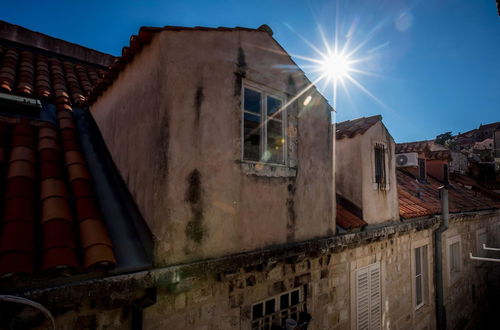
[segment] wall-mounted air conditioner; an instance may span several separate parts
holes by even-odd
[[[405,167],[418,166],[418,154],[416,153],[402,153],[400,154],[396,154],[396,167]]]

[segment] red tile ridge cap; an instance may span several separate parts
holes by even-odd
[[[86,62],[105,67],[111,65],[111,64],[115,58],[113,55],[108,54],[86,47],[57,38],[13,24],[0,20],[0,39],[2,39],[19,44],[52,52]]]
[[[146,45],[150,44],[153,38],[159,33],[165,31],[214,31],[225,32],[238,31],[261,32],[266,33],[272,36],[272,30],[265,24],[256,29],[240,27],[231,28],[223,27],[214,28],[212,27],[204,27],[198,26],[194,27],[174,26],[154,27],[148,26],[144,26],[140,28],[137,35],[131,35],[129,45],[122,48],[122,53],[120,57],[116,58],[114,62],[109,66],[109,70],[103,78],[95,87],[90,94],[86,101],[86,105],[89,106],[93,104],[97,99],[100,96],[111,86],[119,75],[129,63],[133,61],[134,57],[140,53]]]

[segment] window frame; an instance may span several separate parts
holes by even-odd
[[[480,228],[476,230],[476,247],[477,251],[476,252],[478,257],[486,257],[486,250],[483,249],[482,244],[488,245],[487,233],[486,228]],[[484,242],[481,241],[481,236],[485,237],[484,238]],[[484,262],[486,261],[481,261]]]
[[[416,242],[411,245],[411,264],[412,286],[412,301],[413,311],[416,312],[425,306],[429,305],[430,289],[430,281],[432,274],[430,274],[431,267],[430,266],[430,260],[429,258],[431,246],[429,239],[423,239]],[[421,250],[420,257],[421,270],[422,282],[421,291],[422,297],[422,301],[418,304],[417,297],[417,276],[416,253],[417,249]]]
[[[389,163],[390,159],[389,158],[389,150],[390,144],[384,141],[374,141],[372,144],[372,149],[371,153],[372,157],[372,184],[374,190],[390,190],[390,168]],[[383,167],[384,173],[384,183],[378,183],[377,180],[377,154],[376,150],[379,146],[383,146],[383,163],[384,169]]]
[[[282,313],[288,310],[288,314],[293,313],[289,311],[295,307],[297,308],[295,313],[299,314],[307,310],[307,300],[305,287],[308,285],[306,283],[305,285],[297,287],[252,304],[250,308],[250,323],[252,329],[264,329],[266,325],[272,325],[275,319],[281,319]],[[263,312],[263,316],[255,319],[253,315],[254,306],[258,305],[262,303]],[[274,300],[274,312],[266,314],[265,310],[267,301]],[[291,297],[292,293],[298,291],[299,293],[299,303],[291,306]],[[288,307],[282,308],[281,303],[281,298],[284,294],[288,296]]]
[[[260,116],[262,124],[260,128],[260,145],[259,156],[260,160],[267,150],[268,140],[268,119],[267,98],[272,97],[281,101],[282,106],[286,105],[287,99],[285,93],[280,92],[272,88],[248,81],[244,81],[242,84],[241,93],[241,104],[240,102],[241,117],[240,134],[241,140],[240,161],[246,163],[266,165],[276,167],[288,167],[288,147],[289,139],[286,134],[287,130],[288,115],[287,106],[281,112],[281,135],[284,140],[283,147],[283,163],[279,163],[259,160],[259,161],[244,159],[245,148],[244,123],[245,114],[248,110],[245,110],[245,89],[249,89],[259,93],[261,96],[261,111]],[[279,119],[270,119],[274,121]]]
[[[462,256],[462,252],[461,235],[456,235],[447,239],[446,250],[447,258],[447,262],[448,284],[449,286],[453,285],[460,277],[462,273],[463,267]],[[458,250],[457,265],[454,264],[454,262],[451,248],[453,244],[458,244]],[[453,270],[452,267],[454,266],[458,266],[459,270]]]

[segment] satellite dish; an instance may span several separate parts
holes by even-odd
[[[407,164],[408,162],[408,157],[406,155],[402,154],[401,155],[397,155],[396,160],[397,165],[399,166],[403,166]]]

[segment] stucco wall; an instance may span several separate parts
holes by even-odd
[[[500,214],[497,212],[492,212],[479,215],[461,216],[451,220],[449,228],[443,235],[443,247],[442,251],[443,259],[444,292],[447,323],[448,329],[454,329],[474,319],[480,311],[478,308],[484,301],[487,288],[487,277],[492,268],[496,266],[496,263],[473,260],[469,258],[470,251],[475,256],[479,255],[477,237],[477,231],[485,228],[487,236],[487,246],[494,247],[500,246]],[[449,266],[449,253],[447,240],[459,236],[461,245],[461,272],[455,278],[450,278]],[[483,256],[494,258],[498,258],[498,253],[488,252]]]
[[[352,138],[345,138],[337,140],[336,151],[336,184],[337,192],[341,195],[363,209],[363,219],[370,224],[374,224],[389,221],[399,220],[399,206],[397,192],[395,166],[395,156],[394,158],[395,146],[394,141],[385,127],[380,121],[368,129],[364,134],[356,136]],[[386,147],[385,162],[386,160],[386,172],[387,180],[386,189],[379,189],[375,182],[374,163],[374,147],[376,143],[383,143]]]
[[[330,114],[328,105],[313,88],[290,105],[287,131],[292,169],[272,168],[241,164],[241,84],[250,81],[286,94],[289,100],[308,83],[300,71],[294,71],[284,65],[294,65],[267,33],[242,31],[227,32],[211,31],[161,32],[120,75],[111,88],[104,93],[91,108],[111,154],[156,239],[156,264],[165,264],[216,256],[283,243],[330,235],[334,233],[331,167]],[[302,104],[307,95],[312,95],[312,100],[307,107]]]

